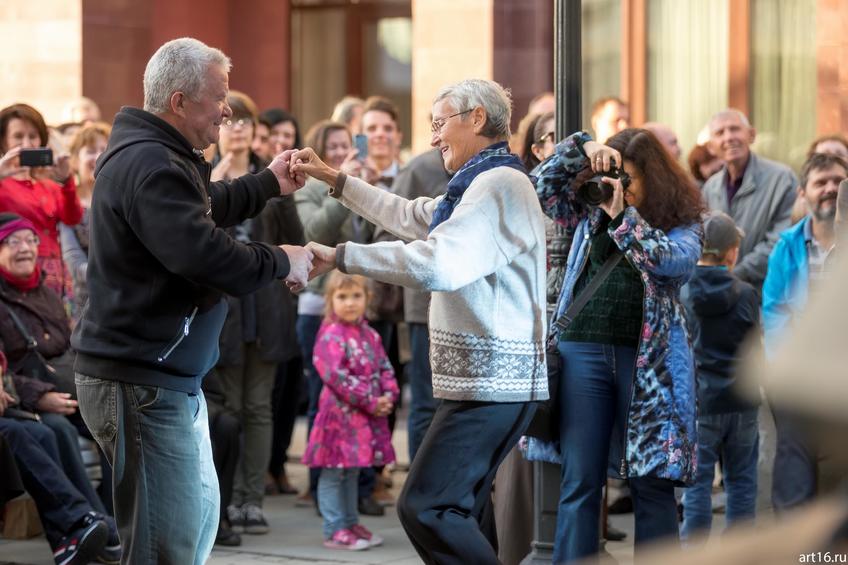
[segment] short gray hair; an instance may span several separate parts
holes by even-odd
[[[495,81],[480,79],[469,79],[442,88],[435,96],[434,103],[446,99],[457,112],[464,111],[480,106],[486,111],[487,119],[481,134],[486,137],[498,139],[508,139],[510,135],[510,126],[512,106],[512,100],[510,92]],[[464,114],[461,119],[467,119]]]
[[[714,114],[708,122],[709,131],[712,132],[712,126],[715,121],[726,118],[734,117],[739,119],[743,126],[750,128],[751,126],[748,117],[740,110],[733,108],[727,108]]]
[[[231,65],[230,59],[219,49],[210,47],[195,38],[184,37],[172,40],[164,44],[156,51],[147,64],[143,77],[144,97],[144,110],[156,114],[167,113],[170,109],[170,98],[174,92],[180,91],[193,98],[199,95],[209,67],[213,65],[219,65],[229,72]]]

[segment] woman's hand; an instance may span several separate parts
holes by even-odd
[[[336,248],[327,246],[313,242],[309,242],[305,247],[313,252],[313,267],[309,274],[310,280],[334,269],[337,265],[337,260]]]
[[[619,152],[612,148],[593,141],[588,141],[583,144],[583,150],[590,162],[590,165],[595,172],[605,172],[610,170],[611,168],[620,167],[622,163],[621,157]]]
[[[55,181],[60,184],[64,184],[72,174],[69,154],[61,154],[56,156],[52,170],[52,176]]]
[[[16,175],[20,173],[28,171],[30,167],[21,167],[19,163],[19,156],[21,151],[21,147],[17,146],[6,152],[0,159],[0,179],[10,176]]]
[[[292,175],[307,175],[322,181],[331,186],[335,186],[339,173],[321,160],[312,148],[307,147],[303,149],[295,151],[291,158],[290,171]]]
[[[369,158],[363,161],[358,159],[356,150],[352,150],[341,165],[341,171],[348,175],[359,178],[372,185],[380,177]]]
[[[11,405],[15,402],[15,399],[9,394],[0,387],[0,416],[4,416],[3,415],[7,407]]]
[[[77,401],[73,400],[70,394],[66,393],[52,392],[46,392],[37,402],[36,407],[39,411],[66,415],[70,415],[75,413],[78,405]]]
[[[227,152],[221,159],[217,165],[212,169],[210,178],[211,182],[215,182],[227,179],[227,174],[231,168],[233,156],[232,152]]]
[[[599,207],[605,211],[612,219],[616,218],[625,208],[624,195],[624,187],[619,179],[603,176],[601,181],[612,185],[614,190],[613,195],[609,200],[598,205]]]

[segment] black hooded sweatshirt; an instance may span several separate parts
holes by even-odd
[[[759,331],[760,323],[759,307],[760,303],[759,294],[754,287],[734,276],[727,268],[718,266],[698,266],[692,278],[682,289],[681,296],[687,312],[687,319],[694,348],[698,389],[699,415],[708,415],[740,411],[754,408],[758,403],[749,401],[737,395],[733,389],[736,379],[736,366],[740,347],[751,331]]]
[[[267,200],[280,194],[279,184],[270,169],[232,181],[210,183],[211,167],[176,128],[151,113],[127,106],[117,113],[106,152],[98,160],[93,194],[88,271],[89,299],[71,340],[78,353],[75,370],[87,376],[197,393],[201,380],[218,358],[218,339],[227,311],[222,293],[241,297],[289,274],[289,259],[279,247],[261,243],[238,243],[222,229],[261,213]]]

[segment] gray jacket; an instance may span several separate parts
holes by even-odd
[[[334,247],[338,244],[355,239],[355,232],[352,220],[353,214],[334,198],[328,197],[329,187],[326,183],[310,177],[303,188],[294,193],[294,198],[298,214],[303,225],[304,238],[307,242],[312,241],[329,246]],[[309,282],[307,290],[319,294],[323,294],[325,276],[320,276]]]
[[[726,186],[726,167],[709,178],[703,188],[706,205],[713,210],[719,210],[729,214],[745,234],[740,246],[739,261],[734,270],[735,275],[758,288],[762,286],[767,270],[769,255],[781,232],[790,226],[791,211],[796,197],[796,189],[799,184],[798,179],[788,166],[751,154],[742,183],[732,202],[728,205]]]
[[[415,157],[405,166],[400,170],[393,183],[392,190],[397,195],[410,200],[420,197],[434,198],[446,192],[450,175],[445,169],[439,149],[433,149]],[[430,296],[430,292],[404,288],[404,322],[413,323],[427,324]]]

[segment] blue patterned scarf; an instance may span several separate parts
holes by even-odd
[[[509,153],[507,142],[499,142],[482,150],[463,165],[454,175],[448,183],[446,195],[435,209],[429,229],[430,233],[440,224],[449,219],[465,192],[477,175],[497,167],[506,166],[520,171],[526,174],[526,170],[517,156]]]

